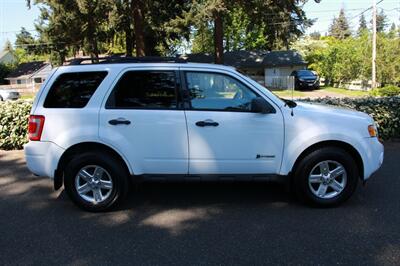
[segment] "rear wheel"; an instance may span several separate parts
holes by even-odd
[[[128,186],[127,172],[120,161],[107,154],[85,153],[76,157],[69,162],[66,168],[65,173],[64,183],[67,194],[76,205],[86,210],[95,212],[108,210],[114,207],[123,199],[127,192]]]
[[[339,148],[331,147],[327,147],[316,150],[305,156],[299,164],[295,172],[294,179],[295,190],[298,196],[307,202],[315,205],[328,207],[337,205],[347,200],[355,191],[358,181],[359,176],[357,166],[354,160],[346,151]]]

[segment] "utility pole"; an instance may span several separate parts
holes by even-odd
[[[377,13],[376,6],[376,0],[373,0],[373,10],[372,19],[373,23],[372,28],[373,33],[372,40],[372,83],[371,85],[372,89],[376,88],[376,47],[377,29],[376,31],[377,26],[377,22],[376,17]]]

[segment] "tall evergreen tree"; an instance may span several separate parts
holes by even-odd
[[[309,35],[311,39],[315,40],[319,40],[321,37],[321,33],[317,31],[313,31],[315,32],[310,33],[310,35]]]
[[[111,9],[108,0],[76,0],[78,8],[77,12],[80,18],[81,25],[81,32],[84,38],[83,44],[85,49],[90,55],[93,58],[98,58],[100,51],[99,43],[104,40],[104,28],[102,28],[104,22],[106,22],[107,16]]]
[[[144,31],[143,31],[145,16],[144,18],[143,2],[140,0],[132,0],[132,4],[133,18],[135,35],[136,49],[136,56],[140,57],[141,56],[145,56],[145,40]]]
[[[36,26],[40,34],[40,42],[49,44],[43,48],[52,53],[53,58],[60,64],[68,56],[75,55],[79,50],[95,59],[100,53],[125,49],[127,55],[132,55],[135,48],[137,56],[173,54],[179,42],[188,41],[193,28],[202,30],[196,32],[205,32],[211,30],[216,61],[222,64],[224,50],[229,50],[232,42],[234,49],[263,49],[270,50],[274,49],[287,48],[293,40],[304,33],[305,28],[313,23],[306,18],[302,5],[309,0],[256,1],[234,0],[78,0],[62,1],[58,0],[26,0],[29,7],[31,3],[40,5],[40,17]],[[115,49],[109,48],[116,43],[122,48]],[[238,15],[244,20],[239,22],[234,16]],[[236,34],[232,38],[229,33]]]
[[[397,29],[396,24],[393,22],[391,25],[388,35],[389,38],[393,38],[396,37]]]
[[[124,37],[125,52],[127,56],[132,56],[135,43],[134,39],[135,37],[133,26],[133,17],[132,0],[115,0],[113,7],[112,5],[112,10],[110,14],[109,23],[110,23],[109,36],[114,44],[116,35],[124,34],[123,39]]]
[[[350,36],[351,36],[351,31],[349,25],[349,23],[346,17],[343,7],[340,11],[339,16],[338,18],[334,18],[331,25],[330,26],[329,31],[329,35],[338,39],[344,39]]]
[[[99,54],[107,51],[106,46],[113,43],[116,35],[123,36],[127,55],[132,55],[134,47],[138,56],[166,54],[172,47],[171,43],[183,37],[188,38],[190,28],[174,27],[168,27],[169,21],[180,16],[189,0],[172,0],[168,1],[156,0],[73,0],[66,1],[52,0],[35,0],[32,4],[40,4],[41,15],[37,25],[41,37],[47,42],[51,43],[51,49],[56,60],[61,63],[68,54],[83,50],[85,54],[89,54],[92,58],[96,58]],[[29,6],[31,1],[27,0]]]
[[[181,18],[177,18],[190,25],[198,29],[207,25],[212,25],[214,40],[215,63],[223,63],[223,51],[230,47],[224,47],[224,43],[229,45],[230,41],[224,33],[224,29],[229,29],[232,25],[228,23],[231,21],[231,14],[236,12],[239,8],[242,10],[248,23],[245,27],[245,33],[257,32],[260,33],[252,36],[258,40],[262,35],[265,41],[262,48],[268,50],[280,48],[288,48],[290,43],[297,37],[303,34],[306,27],[311,25],[311,21],[307,19],[302,7],[307,0],[258,1],[230,0],[195,0],[191,6],[190,10]]]
[[[376,19],[377,27],[377,32],[385,32],[386,29],[388,25],[387,18],[387,17],[383,10],[381,10],[377,15]]]
[[[35,40],[30,32],[28,32],[23,26],[18,34],[16,34],[16,39],[15,44],[17,48],[22,48],[26,50],[30,53],[34,52],[35,48]]]
[[[359,22],[359,26],[357,32],[358,36],[359,36],[364,32],[368,30],[367,24],[364,14],[361,14],[361,16]]]

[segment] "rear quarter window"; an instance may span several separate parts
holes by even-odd
[[[50,88],[44,103],[44,108],[81,108],[85,107],[96,90],[107,75],[107,71],[97,71],[95,72],[84,72],[64,73],[57,77],[57,78]]]

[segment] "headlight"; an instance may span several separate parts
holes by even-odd
[[[378,131],[376,125],[369,125],[368,128],[368,130],[370,137],[378,137]]]

